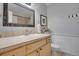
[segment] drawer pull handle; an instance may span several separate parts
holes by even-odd
[[[11,55],[14,56],[16,55]]]
[[[42,50],[42,48],[39,49]]]
[[[38,54],[38,51],[37,52]]]

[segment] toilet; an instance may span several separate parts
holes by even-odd
[[[61,50],[59,46],[60,45],[54,44],[52,43],[51,45],[54,57],[55,56],[60,56],[64,54]]]

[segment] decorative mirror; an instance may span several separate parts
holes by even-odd
[[[28,27],[34,27],[35,25],[35,11],[30,8],[29,8],[26,6],[25,6],[20,3],[4,3],[3,6],[3,26],[15,26]]]

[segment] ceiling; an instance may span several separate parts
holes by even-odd
[[[48,6],[46,7],[52,6],[56,6],[67,5],[71,5],[75,4],[75,5],[79,4],[79,3],[44,3]]]
[[[49,6],[53,4],[54,3],[44,3],[48,6]]]
[[[45,3],[47,7],[52,6],[57,6],[65,3]]]

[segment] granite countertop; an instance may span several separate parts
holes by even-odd
[[[2,38],[0,38],[0,49],[2,49],[10,46],[19,44],[25,42],[26,42],[37,39],[43,37],[50,36],[50,34],[30,34],[28,35],[24,35],[12,37]]]

